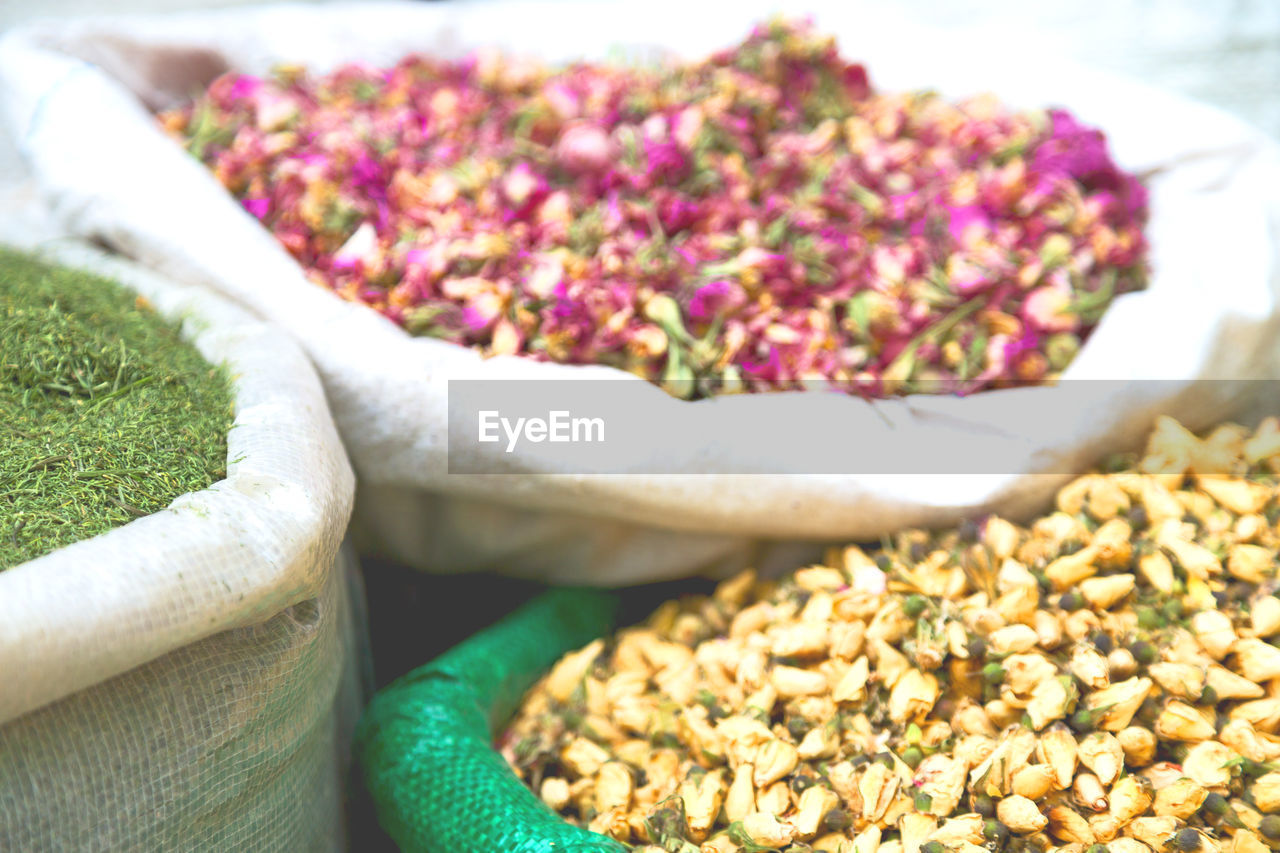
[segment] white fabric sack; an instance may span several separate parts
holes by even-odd
[[[1190,385],[1196,379],[1274,378],[1280,309],[1280,153],[1263,134],[1219,111],[1128,81],[1037,56],[1033,46],[963,44],[904,23],[866,2],[808,2],[819,29],[837,35],[844,55],[865,62],[877,89],[933,88],[952,98],[990,90],[1016,107],[1064,106],[1106,132],[1121,167],[1150,175],[1153,279],[1147,291],[1119,297],[1066,375],[1068,380],[1106,379],[1079,409],[1068,408],[1057,388],[1013,389],[963,398],[920,397],[872,403],[828,393],[780,393],[684,402],[635,377],[601,366],[563,366],[510,358],[483,359],[468,349],[405,334],[382,316],[309,283],[296,263],[208,172],[159,131],[149,110],[175,105],[225,69],[262,74],[279,61],[301,63],[320,73],[349,60],[387,66],[413,50],[454,58],[485,44],[549,60],[604,57],[617,46],[642,55],[661,50],[693,58],[733,43],[782,4],[761,0],[720,4],[655,2],[382,4],[274,7],[165,17],[97,20],[12,32],[0,48],[0,97],[27,160],[60,222],[173,274],[206,282],[296,336],[318,368],[360,480],[354,528],[363,547],[436,571],[494,569],[562,581],[622,583],[767,562],[777,544],[877,537],[905,525],[938,525],[981,510],[1023,517],[1042,508],[1058,485],[1108,452],[1135,447],[1161,412],[1199,429],[1229,417],[1257,388],[1236,384]],[[450,378],[613,379],[629,382],[637,410],[663,427],[660,437],[627,455],[624,475],[569,472],[538,444],[507,455],[499,443],[457,450],[453,462],[475,462],[506,476],[448,475],[447,382]],[[943,449],[962,460],[1003,449],[1018,461],[992,474],[939,476],[916,463],[920,448]],[[799,444],[832,460],[826,474],[797,468],[787,453]],[[869,451],[890,473],[846,474]],[[651,476],[656,463],[681,475]]]
[[[326,406],[320,382],[297,345],[224,299],[65,240],[21,241],[13,228],[4,228],[0,241],[34,248],[48,260],[105,274],[146,297],[163,316],[182,320],[184,332],[211,363],[225,363],[234,384],[235,420],[228,437],[227,477],[206,489],[181,496],[165,509],[0,573],[0,849],[19,851],[100,850],[343,850],[346,846],[343,806],[349,740],[359,711],[366,673],[363,597],[355,562],[341,545],[352,505],[354,477]]]

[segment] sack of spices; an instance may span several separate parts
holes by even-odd
[[[387,828],[406,850],[479,849],[721,853],[976,852],[1268,850],[1280,840],[1280,769],[1276,765],[1280,702],[1268,687],[1280,673],[1280,603],[1276,573],[1280,508],[1280,420],[1271,417],[1252,430],[1228,423],[1198,437],[1171,419],[1160,420],[1145,449],[1114,471],[1088,473],[1058,491],[1053,509],[1022,527],[996,516],[946,529],[898,531],[877,548],[833,547],[822,561],[768,581],[749,570],[704,594],[663,603],[644,623],[573,643],[611,620],[616,604],[604,592],[554,591],[375,696],[358,734],[359,757]],[[449,788],[453,765],[473,767],[472,777]],[[512,691],[531,684],[511,720]],[[488,744],[491,726],[506,768]],[[566,653],[549,666],[557,642]]]
[[[848,4],[814,3],[814,23],[769,23],[768,3],[738,2],[731,8],[641,4],[471,4],[284,7],[200,15],[94,21],[11,33],[0,52],[4,102],[32,170],[62,223],[170,273],[208,283],[295,336],[318,368],[361,482],[354,529],[364,547],[436,571],[495,569],[556,580],[614,584],[759,563],[787,542],[872,538],[905,526],[945,524],[979,508],[1021,518],[1046,504],[1056,486],[1109,452],[1135,446],[1161,412],[1199,428],[1233,413],[1276,368],[1278,147],[1257,131],[1209,107],[1037,56],[1025,46],[958,44]],[[544,406],[573,392],[613,407],[605,455],[551,441],[502,442],[480,419],[523,395]],[[467,395],[499,380],[543,380],[485,407]],[[598,63],[618,50],[641,63]],[[538,64],[593,60],[550,71]]]
[[[341,548],[353,498],[353,476],[314,372],[296,345],[219,296],[168,280],[84,245],[39,237],[37,256],[0,246],[0,530],[0,673],[0,848],[7,850],[338,850],[346,847],[342,808],[350,740],[363,692],[363,598],[354,558]]]

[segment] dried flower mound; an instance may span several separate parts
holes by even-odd
[[[823,563],[766,583],[749,571],[722,583],[714,593],[666,603],[646,623],[567,655],[529,694],[503,742],[505,756],[519,776],[563,817],[631,844],[746,853],[767,849],[921,853],[1049,853],[1165,853],[1274,847],[1280,840],[1280,708],[1270,642],[1254,633],[1255,616],[1280,588],[1271,569],[1260,584],[1220,574],[1203,579],[1176,559],[1169,565],[1168,590],[1133,565],[1162,548],[1169,531],[1158,510],[1166,495],[1211,520],[1183,530],[1182,542],[1222,554],[1246,539],[1275,565],[1280,545],[1280,442],[1268,457],[1256,449],[1280,424],[1272,418],[1254,433],[1226,427],[1215,442],[1163,423],[1129,470],[1086,476],[1060,490],[1057,512],[1023,527],[997,518],[951,531],[902,531],[871,552],[855,546],[830,551]],[[1072,554],[1116,548],[1122,527],[1129,554],[1059,588],[1046,571]],[[1206,489],[1193,461],[1213,445],[1214,467],[1237,470]],[[694,689],[678,700],[665,685],[688,668]],[[1087,595],[1095,581],[1119,578],[1124,595]],[[1235,483],[1262,488],[1266,500],[1240,503]],[[1182,472],[1142,473],[1170,460],[1183,460]],[[1031,609],[1008,605],[1029,590]],[[954,573],[961,579],[955,587],[937,581]]]
[[[486,355],[517,355],[559,363],[611,365],[656,382],[680,397],[801,388],[822,380],[841,391],[874,397],[911,393],[966,393],[993,386],[1048,381],[1063,371],[1115,296],[1144,286],[1146,190],[1111,160],[1103,135],[1061,110],[1015,113],[984,97],[952,104],[929,92],[875,93],[863,68],[840,57],[834,42],[801,25],[778,21],[755,29],[740,45],[697,62],[646,68],[576,64],[554,70],[484,52],[457,63],[411,55],[385,71],[351,65],[319,78],[291,66],[266,79],[233,73],[218,78],[196,102],[161,115],[161,122],[270,230],[317,284],[380,311],[409,331],[476,348]]]

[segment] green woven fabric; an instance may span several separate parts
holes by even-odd
[[[357,731],[356,751],[383,826],[405,853],[620,853],[628,848],[610,839],[565,823],[516,778],[491,744],[494,733],[512,716],[523,694],[562,655],[613,629],[618,596],[597,590],[561,589],[550,591],[381,691],[370,704]]]

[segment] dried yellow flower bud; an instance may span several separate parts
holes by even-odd
[[[781,665],[772,668],[769,682],[781,698],[793,698],[799,696],[822,694],[827,690],[827,678],[822,672]]]
[[[963,762],[941,753],[928,756],[917,769],[915,779],[921,793],[930,797],[929,813],[939,816],[949,816],[958,806],[963,794],[968,768]]]
[[[1039,645],[1046,650],[1052,650],[1058,647],[1063,641],[1063,631],[1061,623],[1057,615],[1044,610],[1037,610],[1033,617],[1033,627],[1037,635]]]
[[[1053,770],[1055,781],[1055,787],[1059,790],[1065,790],[1071,786],[1078,759],[1078,744],[1070,732],[1063,726],[1057,725],[1044,732],[1038,745],[1038,751],[1043,762]]]
[[[1070,843],[1091,844],[1095,842],[1096,838],[1086,819],[1068,806],[1056,806],[1048,810],[1048,831],[1051,836],[1063,842]]]
[[[570,802],[570,786],[568,781],[559,777],[547,777],[543,782],[540,789],[540,799],[551,808],[558,811],[564,808]]]
[[[1037,832],[1046,827],[1048,820],[1032,800],[1023,796],[1013,795],[999,800],[996,807],[997,817],[1010,831],[1020,835],[1026,835]]]
[[[558,702],[568,702],[577,688],[581,685],[591,666],[604,648],[604,639],[598,639],[581,649],[567,654],[556,664],[548,675],[543,687],[549,695]]]
[[[1106,687],[1110,683],[1109,674],[1109,666],[1106,658],[1093,647],[1086,644],[1079,644],[1073,649],[1071,658],[1068,665],[1069,670],[1086,686],[1092,689],[1100,689]]]
[[[1140,817],[1133,820],[1125,829],[1126,834],[1142,842],[1157,851],[1163,850],[1167,841],[1178,828],[1179,822],[1176,818],[1166,816],[1162,817]]]
[[[932,815],[913,812],[908,812],[901,817],[897,823],[901,840],[903,853],[917,853],[924,842],[937,827],[937,821]]]
[[[932,709],[939,695],[938,680],[931,674],[912,669],[903,675],[891,690],[888,703],[889,716],[894,722],[901,723],[920,720]]]
[[[806,789],[801,795],[797,807],[797,813],[790,820],[796,830],[797,836],[803,839],[811,838],[817,834],[821,821],[826,814],[839,805],[840,799],[834,791],[820,785],[816,785]]]
[[[1257,731],[1275,734],[1280,727],[1280,698],[1266,698],[1241,703],[1229,712],[1230,719],[1247,720]]]
[[[1139,572],[1151,586],[1167,595],[1173,593],[1175,575],[1172,564],[1166,556],[1160,550],[1141,556],[1139,563]]]
[[[1126,764],[1132,767],[1142,767],[1148,765],[1154,760],[1157,747],[1157,740],[1154,734],[1148,729],[1131,725],[1117,733],[1116,737],[1124,753]]]
[[[753,843],[766,847],[780,848],[790,843],[796,835],[795,830],[790,824],[778,820],[774,815],[764,812],[755,812],[743,819],[742,824],[743,831]]]
[[[1241,543],[1232,546],[1228,555],[1227,570],[1232,576],[1251,583],[1262,583],[1274,575],[1274,565],[1275,553],[1270,549],[1257,545]]]
[[[1214,726],[1195,708],[1182,702],[1173,701],[1169,703],[1159,715],[1155,724],[1155,734],[1166,739],[1188,742],[1196,742],[1208,739],[1214,736],[1215,732]]]
[[[863,803],[862,816],[865,820],[876,821],[882,819],[898,792],[901,780],[897,774],[878,763],[870,766],[862,776],[858,783],[858,789]]]
[[[831,694],[833,700],[840,703],[847,702],[858,702],[866,699],[866,687],[870,672],[868,659],[865,655],[857,658],[836,685]]]
[[[1115,732],[1127,727],[1140,706],[1150,692],[1153,682],[1146,677],[1134,677],[1094,692],[1087,697],[1086,705],[1089,710],[1102,710],[1101,716],[1097,718],[1096,724],[1100,730]]]
[[[1153,808],[1154,813],[1158,816],[1170,816],[1185,820],[1189,818],[1197,812],[1207,796],[1208,792],[1194,781],[1184,777],[1163,788],[1156,792]]]
[[[1095,773],[1104,786],[1109,786],[1119,776],[1124,764],[1124,756],[1122,747],[1114,735],[1104,732],[1095,732],[1088,735],[1080,741],[1078,748],[1079,761]]]
[[[796,747],[784,741],[774,738],[761,745],[755,753],[753,783],[758,788],[762,788],[788,775],[798,766],[799,756]]]
[[[978,845],[984,843],[983,828],[984,821],[981,815],[974,813],[969,813],[945,820],[937,829],[930,834],[928,840],[936,840],[948,847],[954,847],[963,842]]]
[[[750,764],[742,764],[736,769],[734,777],[726,794],[723,806],[726,816],[730,822],[737,822],[756,810],[755,797],[755,789],[752,779],[754,767]]]
[[[1045,568],[1045,574],[1056,590],[1064,591],[1097,573],[1097,568],[1094,564],[1097,553],[1096,549],[1088,546],[1070,554],[1057,558]]]
[[[786,813],[791,806],[790,795],[787,785],[784,781],[777,781],[759,790],[756,796],[756,807],[758,811],[780,816]]]
[[[1272,595],[1258,597],[1253,603],[1250,612],[1251,627],[1256,635],[1263,638],[1272,636],[1280,632],[1280,599]]]
[[[1038,637],[1034,629],[1026,625],[1020,624],[1014,624],[998,629],[987,637],[988,650],[997,654],[1006,654],[1027,652],[1035,648],[1038,642]]]
[[[1108,846],[1112,853],[1153,853],[1152,848],[1135,838],[1121,837],[1108,842]]]
[[[1280,772],[1272,772],[1264,775],[1255,780],[1249,789],[1251,797],[1258,810],[1265,814],[1271,814],[1280,812]]]
[[[1096,775],[1092,773],[1083,772],[1076,775],[1072,785],[1072,793],[1074,801],[1083,808],[1095,812],[1101,812],[1108,809],[1109,801],[1106,790]]]
[[[1225,614],[1215,610],[1206,610],[1195,614],[1191,620],[1191,627],[1202,647],[1216,660],[1220,660],[1230,652],[1236,640],[1236,636],[1229,617]]]
[[[1117,781],[1110,791],[1109,813],[1122,825],[1145,813],[1154,800],[1150,784],[1140,776],[1131,775]]]
[[[1080,592],[1088,603],[1097,610],[1107,610],[1119,603],[1134,590],[1136,584],[1135,577],[1131,574],[1118,574],[1102,577],[1090,578],[1080,583]]]
[[[1053,787],[1055,780],[1055,775],[1050,766],[1043,764],[1025,766],[1015,771],[1013,775],[1011,788],[1014,795],[1022,796],[1032,800],[1038,800],[1047,795]]]
[[[1233,650],[1236,656],[1234,668],[1244,677],[1258,684],[1280,676],[1280,649],[1261,639],[1247,638],[1237,640]]]
[[[1159,662],[1148,667],[1148,673],[1156,683],[1174,696],[1195,701],[1199,699],[1206,683],[1206,672],[1204,668],[1192,664],[1168,662]]]
[[[603,765],[597,775],[595,783],[595,808],[601,812],[617,808],[626,809],[630,805],[634,784],[634,780],[631,773],[625,765],[617,761],[610,761]]]
[[[1031,722],[1032,728],[1038,731],[1053,721],[1065,718],[1076,695],[1075,686],[1065,676],[1042,681],[1033,688],[1030,699],[1025,710]]]
[[[826,656],[829,644],[829,630],[826,622],[814,621],[800,621],[773,629],[771,651],[775,656],[811,659]]]
[[[567,768],[580,777],[593,777],[610,757],[608,752],[594,742],[582,737],[577,737],[564,748],[561,753],[561,761]]]
[[[1271,490],[1265,486],[1240,479],[1215,476],[1204,476],[1196,478],[1198,486],[1219,504],[1237,515],[1246,515],[1259,512],[1264,508],[1271,496]]]
[[[1231,774],[1228,762],[1235,757],[1233,751],[1223,744],[1213,740],[1207,740],[1193,746],[1188,752],[1182,763],[1183,772],[1192,780],[1204,788],[1210,789],[1229,786],[1231,780]]]

